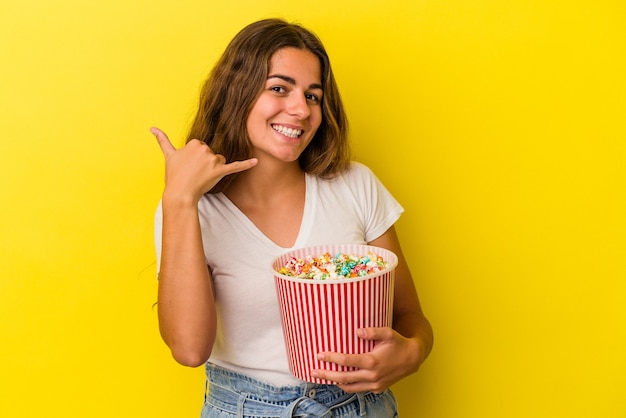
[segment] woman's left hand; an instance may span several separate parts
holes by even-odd
[[[344,391],[352,393],[366,391],[381,393],[402,378],[416,371],[425,357],[424,348],[417,338],[405,338],[391,328],[385,327],[383,328],[366,328],[358,330],[358,337],[367,340],[376,340],[377,344],[372,352],[363,354],[345,354],[330,352],[318,353],[318,359],[329,363],[356,368],[357,370],[344,372],[318,369],[312,372],[313,377],[333,381]]]

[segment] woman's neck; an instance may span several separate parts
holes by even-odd
[[[297,161],[293,163],[285,164],[269,164],[263,161],[260,161],[255,167],[240,174],[235,181],[233,181],[223,193],[231,200],[243,202],[247,201],[251,201],[258,205],[271,202],[302,189],[304,185],[305,174],[300,167]]]
[[[224,193],[239,210],[268,238],[278,245],[285,248],[293,246],[297,239],[304,214],[306,195],[306,185],[305,174],[297,164],[284,167],[280,170],[271,170],[261,164],[245,172],[230,185]]]

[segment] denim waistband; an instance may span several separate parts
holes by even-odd
[[[308,417],[327,418],[335,414],[340,416],[349,410],[363,417],[366,413],[366,397],[375,395],[369,392],[353,394],[345,392],[335,385],[328,385],[309,383],[303,383],[303,385],[278,387],[210,363],[206,364],[207,381],[209,386],[205,402],[210,405],[223,411],[234,414],[238,417],[251,416],[284,418],[293,417],[303,418]]]

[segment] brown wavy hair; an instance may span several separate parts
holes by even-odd
[[[329,58],[321,41],[315,34],[299,25],[287,22],[281,19],[267,19],[252,23],[240,31],[229,44],[202,87],[198,110],[186,140],[199,139],[208,144],[215,153],[223,154],[227,162],[251,158],[251,145],[246,126],[248,115],[264,87],[268,75],[270,59],[277,50],[288,47],[308,50],[318,57],[321,67],[323,92],[322,101],[322,121],[313,139],[298,159],[300,166],[305,172],[329,178],[347,168],[351,157],[348,139],[348,123],[337,85],[331,67]],[[215,193],[223,191],[238,174],[233,174],[222,179],[210,192]]]

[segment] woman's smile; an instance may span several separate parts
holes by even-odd
[[[271,126],[275,131],[280,133],[290,138],[295,139],[301,136],[304,130],[296,128],[291,128],[284,125],[278,124],[272,124]]]

